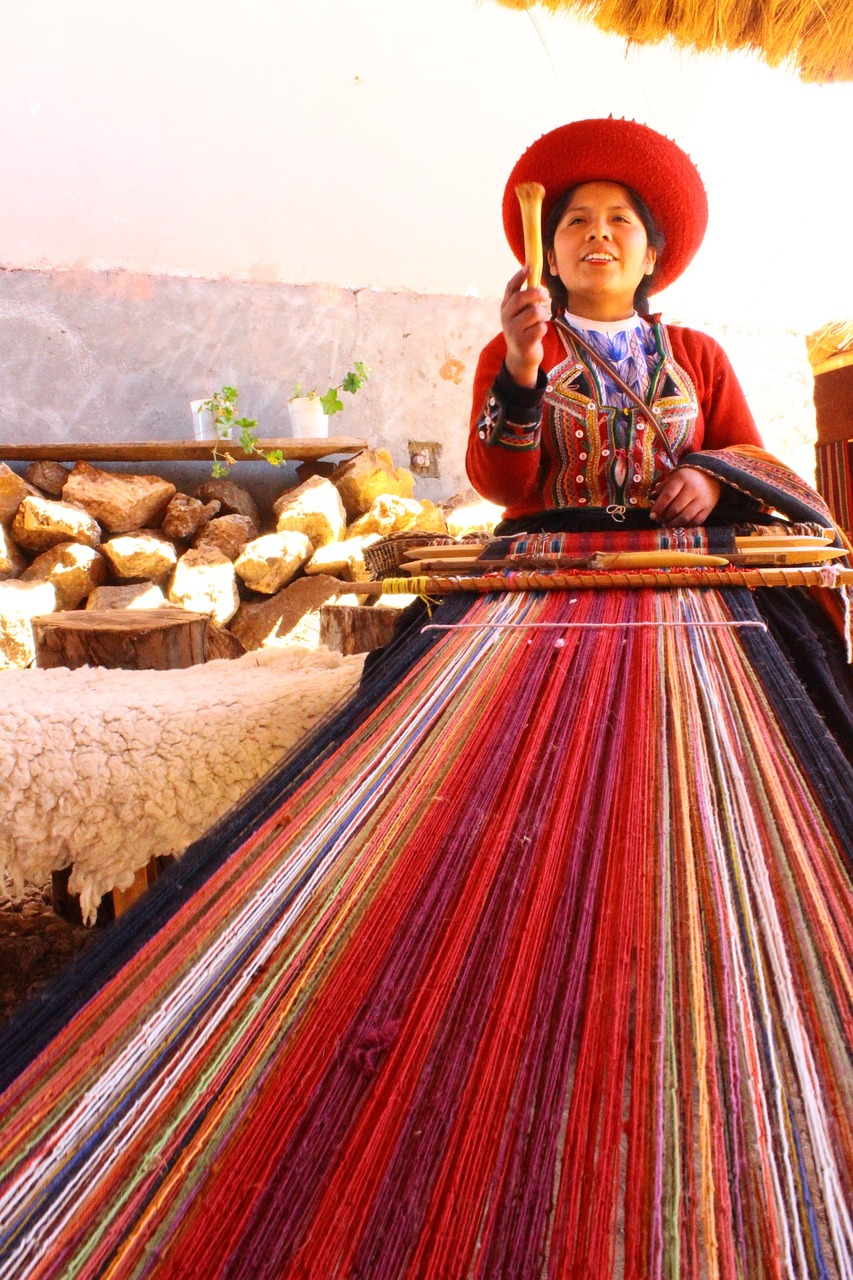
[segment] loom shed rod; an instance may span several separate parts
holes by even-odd
[[[728,564],[757,567],[813,564],[834,560],[847,554],[844,548],[830,548],[822,546],[809,548],[779,548],[772,546],[756,551],[719,556],[691,552],[661,551],[596,553],[586,556],[537,557],[522,556],[499,559],[480,559],[464,556],[434,560],[407,561],[400,566],[400,571],[417,577],[432,574],[454,575],[508,569],[555,571],[579,569],[633,569],[713,567],[723,567]]]

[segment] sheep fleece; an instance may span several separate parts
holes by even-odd
[[[20,892],[26,879],[43,885],[52,871],[71,865],[70,891],[79,893],[84,919],[93,920],[101,896],[116,887],[126,888],[152,855],[178,854],[208,829],[335,704],[349,695],[359,680],[364,656],[346,657],[322,648],[318,650],[258,650],[233,661],[222,660],[174,671],[132,671],[97,668],[22,670],[0,672],[0,795],[4,817],[0,834],[0,864]]]

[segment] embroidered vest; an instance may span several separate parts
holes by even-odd
[[[652,505],[652,491],[670,468],[657,434],[637,410],[609,407],[604,402],[597,364],[558,329],[567,357],[549,372],[542,419],[543,493],[547,507],[595,506],[647,507]],[[690,452],[699,410],[695,387],[688,373],[674,361],[665,327],[658,323],[652,327],[660,360],[651,378],[647,402],[664,429],[677,458]]]

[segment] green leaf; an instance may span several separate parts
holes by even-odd
[[[213,461],[212,474],[213,478],[222,478],[228,476],[228,466],[217,459]]]
[[[280,466],[284,460],[284,456],[282,450],[278,449],[277,450],[265,451],[263,455],[267,461],[269,463],[274,466]]]
[[[337,412],[342,411],[344,406],[337,393],[338,388],[330,388],[325,394],[319,397],[324,413],[330,416]]]

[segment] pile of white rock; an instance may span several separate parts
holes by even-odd
[[[0,462],[0,669],[29,667],[35,659],[30,618],[58,610],[179,606],[210,617],[210,658],[232,657],[268,646],[316,647],[319,642],[319,610],[338,590],[336,579],[357,583],[371,578],[364,559],[366,549],[389,534],[415,529],[431,534],[492,528],[500,511],[469,491],[438,505],[413,498],[414,480],[410,471],[395,467],[388,451],[367,449],[325,474],[315,474],[280,495],[263,519],[249,490],[228,479],[208,479],[192,497],[158,475],[109,472],[79,461],[72,469],[51,461],[34,462],[22,476]]]

